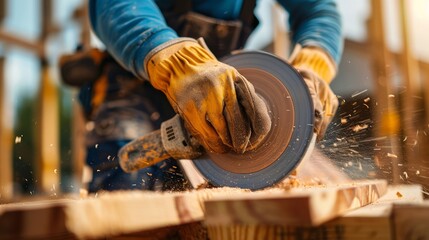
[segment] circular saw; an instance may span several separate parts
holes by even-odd
[[[249,81],[254,85],[256,93],[264,100],[268,108],[272,123],[270,131],[261,144],[255,149],[242,153],[231,152],[220,154],[205,152],[196,139],[189,134],[178,115],[162,123],[160,129],[132,141],[126,145],[119,151],[120,165],[124,171],[130,172],[153,165],[163,160],[170,158],[177,159],[190,183],[196,189],[207,185],[236,187],[254,190],[266,188],[282,181],[298,166],[300,162],[310,154],[314,145],[315,137],[313,129],[314,115],[313,105],[309,91],[301,75],[290,65],[274,55],[259,51],[242,51],[223,58],[221,61],[234,67]]]

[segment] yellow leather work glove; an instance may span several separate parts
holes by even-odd
[[[190,132],[208,151],[220,153],[230,150],[240,153],[255,148],[268,133],[271,127],[271,120],[266,106],[262,99],[256,94],[253,85],[249,82],[233,67],[218,61],[211,52],[199,44],[196,40],[188,38],[178,38],[162,45],[151,51],[145,59],[145,68],[151,83],[154,87],[164,92],[170,103],[183,119],[186,127]]]
[[[299,48],[296,52],[295,56],[292,57],[291,63],[302,75],[309,89],[313,102],[315,110],[315,123],[314,130],[317,135],[317,141],[319,141],[323,138],[327,128],[338,108],[338,99],[331,89],[329,85],[336,73],[336,68],[332,59],[321,49],[313,47],[298,48]]]

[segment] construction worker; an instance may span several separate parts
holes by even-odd
[[[125,173],[119,168],[116,153],[127,141],[158,127],[158,123],[175,114],[160,103],[169,102],[174,111],[181,116],[187,128],[208,151],[219,152],[231,151],[243,152],[252,147],[256,147],[269,131],[271,123],[265,104],[254,91],[253,86],[231,66],[221,63],[218,59],[236,49],[243,48],[247,38],[259,22],[254,16],[255,0],[208,0],[204,1],[178,0],[89,0],[90,17],[93,30],[106,47],[112,63],[120,64],[114,67],[117,74],[119,69],[132,80],[127,81],[116,76],[109,80],[107,66],[99,59],[95,65],[103,67],[97,81],[90,81],[82,87],[81,97],[86,103],[88,116],[93,123],[89,131],[93,141],[88,141],[87,164],[93,168],[93,179],[90,185],[90,191],[130,188],[163,189],[167,180],[179,174],[174,162],[165,162],[131,175]],[[337,108],[338,100],[328,85],[335,76],[342,49],[340,18],[334,0],[278,0],[280,4],[288,11],[294,49],[290,63],[301,72],[313,98],[316,120],[314,129],[320,141]],[[110,92],[112,82],[117,88]],[[206,42],[197,41],[202,36]]]

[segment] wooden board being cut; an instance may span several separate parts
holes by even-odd
[[[51,201],[0,205],[0,238],[33,237],[45,238],[54,236],[75,236],[81,238],[103,238],[180,226],[200,222],[207,218],[207,224],[218,222],[214,217],[218,216],[225,220],[223,216],[217,215],[213,212],[216,208],[225,214],[225,209],[217,207],[216,203],[226,202],[233,211],[228,213],[227,218],[224,224],[235,223],[235,220],[255,222],[254,216],[249,210],[253,210],[260,220],[267,223],[300,224],[309,225],[322,223],[339,215],[350,209],[362,206],[374,201],[386,191],[386,181],[378,180],[345,185],[300,187],[292,188],[276,188],[253,192],[241,189],[221,188],[199,190],[187,192],[163,193],[136,191],[128,191],[103,193],[84,199],[75,199],[56,201]],[[8,226],[17,226],[12,230],[8,230]],[[246,208],[243,203],[249,204],[250,208]],[[233,202],[240,203],[234,206]]]
[[[328,222],[319,229],[319,233],[323,232],[330,233],[331,239],[358,240],[362,239],[373,240],[408,239],[394,237],[393,233],[395,228],[394,224],[392,220],[394,213],[394,207],[396,204],[407,203],[419,204],[423,202],[422,188],[418,185],[400,185],[396,186],[389,186],[387,193],[381,198],[373,204],[348,212],[341,217]]]
[[[237,240],[253,239],[294,240],[312,239],[315,240],[359,240],[363,239],[370,240],[416,239],[429,239],[427,233],[429,218],[429,202],[423,204],[422,188],[418,185],[400,185],[398,186],[389,186],[386,194],[374,203],[348,212],[339,217],[318,226],[293,226],[285,225],[260,223],[256,224],[235,224],[229,225],[225,224],[211,225],[207,226],[210,239]]]
[[[286,192],[274,189],[258,192],[251,195],[238,195],[231,197],[217,197],[205,202],[206,213],[205,217],[205,221],[207,225],[244,224],[260,224],[314,226],[318,225],[334,218],[349,210],[364,206],[375,201],[386,193],[387,185],[385,180],[375,180],[373,181],[362,181],[349,184],[326,186],[311,186],[307,187],[293,188]]]
[[[429,239],[429,201],[425,201],[422,203],[410,203],[400,204],[394,205],[394,215],[395,233],[396,239],[401,239],[418,240]]]

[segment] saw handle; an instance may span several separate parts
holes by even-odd
[[[157,163],[170,158],[170,156],[164,148],[162,142],[160,130],[157,130],[142,137],[136,139],[130,142],[121,148],[118,153],[120,166],[126,172],[130,172],[134,171],[154,165]]]

